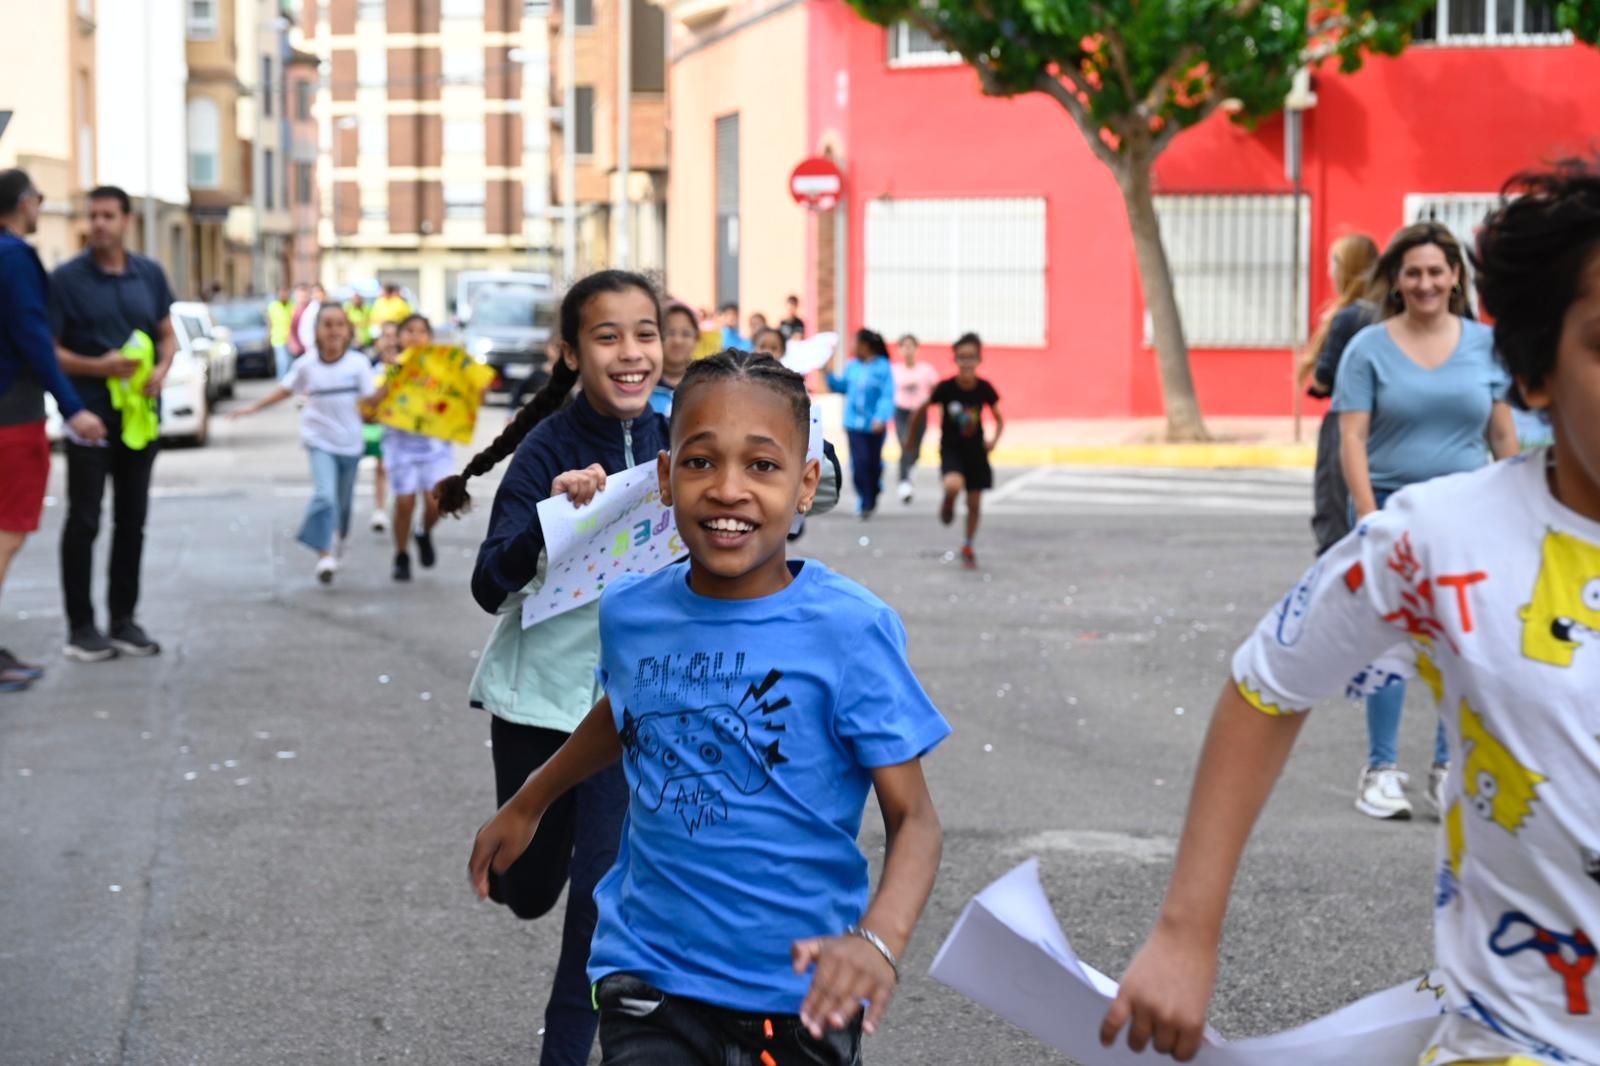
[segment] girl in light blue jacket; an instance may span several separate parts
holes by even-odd
[[[882,453],[887,428],[893,423],[895,393],[891,363],[884,338],[873,330],[861,329],[855,335],[855,361],[847,366],[843,374],[827,374],[829,389],[846,396],[844,422],[848,439],[854,487],[858,498],[857,514],[865,520],[875,512],[882,481]]]

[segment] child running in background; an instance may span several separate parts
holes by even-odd
[[[855,360],[846,367],[843,374],[828,374],[826,379],[831,390],[845,394],[845,424],[851,457],[853,482],[857,496],[857,514],[867,520],[875,511],[882,484],[882,452],[886,431],[894,416],[894,383],[885,342],[881,334],[862,328],[855,334]]]
[[[808,451],[807,458],[820,460],[822,474],[809,515],[821,515],[831,512],[836,506],[842,489],[842,473],[840,463],[832,443],[822,438],[820,425],[811,436],[809,446],[821,447],[819,452]],[[788,338],[780,329],[766,328],[753,338],[754,351],[781,362],[786,353]],[[798,515],[793,523],[789,540],[797,540],[804,532],[807,515]]]
[[[661,378],[651,396],[651,408],[658,414],[667,415],[670,411],[673,393],[693,359],[700,337],[699,327],[693,312],[682,303],[671,303],[665,307],[663,329],[663,361]]]
[[[997,445],[1005,424],[998,407],[999,395],[990,383],[976,375],[982,360],[982,342],[975,333],[967,332],[953,345],[958,374],[936,385],[929,401],[941,410],[941,465],[944,493],[939,520],[947,526],[954,521],[957,498],[964,493],[966,497],[965,539],[961,552],[964,567],[976,568],[974,541],[981,517],[982,493],[993,487],[993,475],[989,454]],[[983,410],[987,406],[995,425],[993,436],[987,437],[983,423]]]
[[[1497,1064],[1600,1063],[1600,1028],[1592,1011],[1600,894],[1595,815],[1600,789],[1600,356],[1600,169],[1574,162],[1513,179],[1479,233],[1475,261],[1481,304],[1493,318],[1495,350],[1517,382],[1524,403],[1552,414],[1553,448],[1404,488],[1326,553],[1237,653],[1203,747],[1175,869],[1157,926],[1131,964],[1101,1030],[1108,1046],[1126,1024],[1131,1048],[1153,1047],[1186,1062],[1200,1046],[1227,900],[1243,848],[1311,706],[1344,690],[1348,679],[1399,639],[1411,638],[1447,729],[1452,765],[1436,859],[1435,944],[1447,1008],[1419,1062]]]
[[[914,335],[904,334],[897,343],[903,360],[892,368],[895,387],[895,425],[900,449],[898,494],[902,504],[910,504],[915,496],[911,475],[919,459],[927,422],[927,411],[933,391],[939,381],[938,373],[930,364],[918,361],[919,342]]]
[[[729,351],[692,365],[677,393],[670,451],[658,459],[662,499],[671,505],[690,563],[612,582],[600,599],[602,697],[567,742],[478,833],[468,866],[479,896],[537,840],[560,797],[596,774],[626,773],[629,808],[620,855],[594,894],[600,912],[590,963],[605,1066],[777,1066],[860,1063],[861,1033],[874,1033],[897,987],[899,965],[937,875],[942,837],[920,760],[950,733],[907,663],[905,631],[896,613],[864,588],[815,561],[787,560],[784,540],[793,516],[809,509],[822,471],[808,453],[809,402],[802,377],[763,356]],[[857,840],[869,789],[876,792],[887,838],[883,875],[875,897]],[[606,483],[598,471],[581,471],[557,482],[581,502]]]
[[[364,447],[360,401],[375,396],[378,390],[368,357],[351,347],[354,333],[344,310],[330,302],[319,309],[315,322],[315,350],[295,360],[276,388],[261,399],[232,413],[233,418],[247,417],[296,395],[307,399],[300,413],[300,436],[310,460],[313,489],[298,536],[300,542],[319,554],[314,574],[321,583],[330,585],[338,568],[342,546],[349,533],[356,476]]]
[[[383,463],[387,470],[394,501],[393,531],[395,554],[392,566],[392,580],[403,582],[411,580],[410,542],[415,539],[420,565],[427,570],[436,564],[436,551],[430,535],[439,518],[439,505],[432,492],[435,485],[452,475],[454,468],[453,446],[450,441],[385,426],[382,438]],[[393,365],[401,365],[411,351],[432,345],[434,336],[429,319],[419,314],[410,314],[398,326],[398,344],[401,350]],[[414,531],[416,504],[419,497],[423,504],[422,529]]]
[[[386,533],[390,527],[387,505],[387,478],[382,449],[384,427],[374,422],[368,422],[364,427],[365,455],[375,459],[374,487],[375,508],[371,520],[371,529],[377,533]],[[384,322],[379,326],[374,340],[372,355],[374,366],[382,372],[394,364],[399,355],[398,322]]]
[[[489,711],[497,803],[503,804],[558,750],[601,695],[594,672],[600,661],[597,602],[523,628],[519,611],[527,593],[542,585],[544,538],[536,509],[539,502],[603,474],[615,474],[654,458],[668,446],[667,421],[648,407],[661,368],[660,309],[650,281],[637,274],[605,270],[578,281],[562,300],[551,378],[490,446],[437,488],[441,511],[458,515],[470,502],[465,483],[515,453],[498,490],[472,578],[472,593],[482,608],[497,617],[468,692],[472,707]],[[545,1017],[540,1066],[586,1066],[598,1024],[585,971],[596,920],[594,888],[616,858],[628,791],[621,769],[612,766],[554,797],[531,844],[516,864],[504,864],[487,880],[486,894],[526,921],[549,913],[570,881],[561,947]]]

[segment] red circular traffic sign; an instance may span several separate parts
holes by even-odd
[[[793,171],[790,178],[790,191],[796,202],[812,210],[829,210],[837,204],[843,190],[843,173],[831,159],[820,157],[812,157],[801,162]]]

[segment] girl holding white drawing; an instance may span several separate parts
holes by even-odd
[[[502,804],[557,751],[602,694],[594,676],[600,659],[597,601],[523,629],[521,602],[545,580],[544,537],[536,507],[545,498],[569,492],[587,500],[597,481],[653,459],[668,446],[668,422],[649,406],[663,363],[659,299],[647,278],[610,269],[584,277],[567,292],[560,309],[557,354],[548,382],[489,447],[435,489],[442,513],[459,514],[470,504],[466,480],[486,473],[509,455],[513,458],[494,499],[489,528],[476,560],[471,589],[479,605],[498,617],[470,687],[471,706],[489,711],[497,801]],[[561,949],[546,1013],[540,1066],[585,1066],[597,1027],[586,970],[596,918],[593,889],[615,860],[628,796],[623,772],[615,765],[574,787],[552,805],[524,856],[488,882],[487,895],[525,921],[547,915],[570,880]]]

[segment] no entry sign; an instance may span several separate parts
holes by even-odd
[[[790,190],[795,201],[808,209],[822,211],[831,209],[837,204],[843,189],[843,174],[831,159],[820,157],[812,157],[801,162],[790,175]]]

